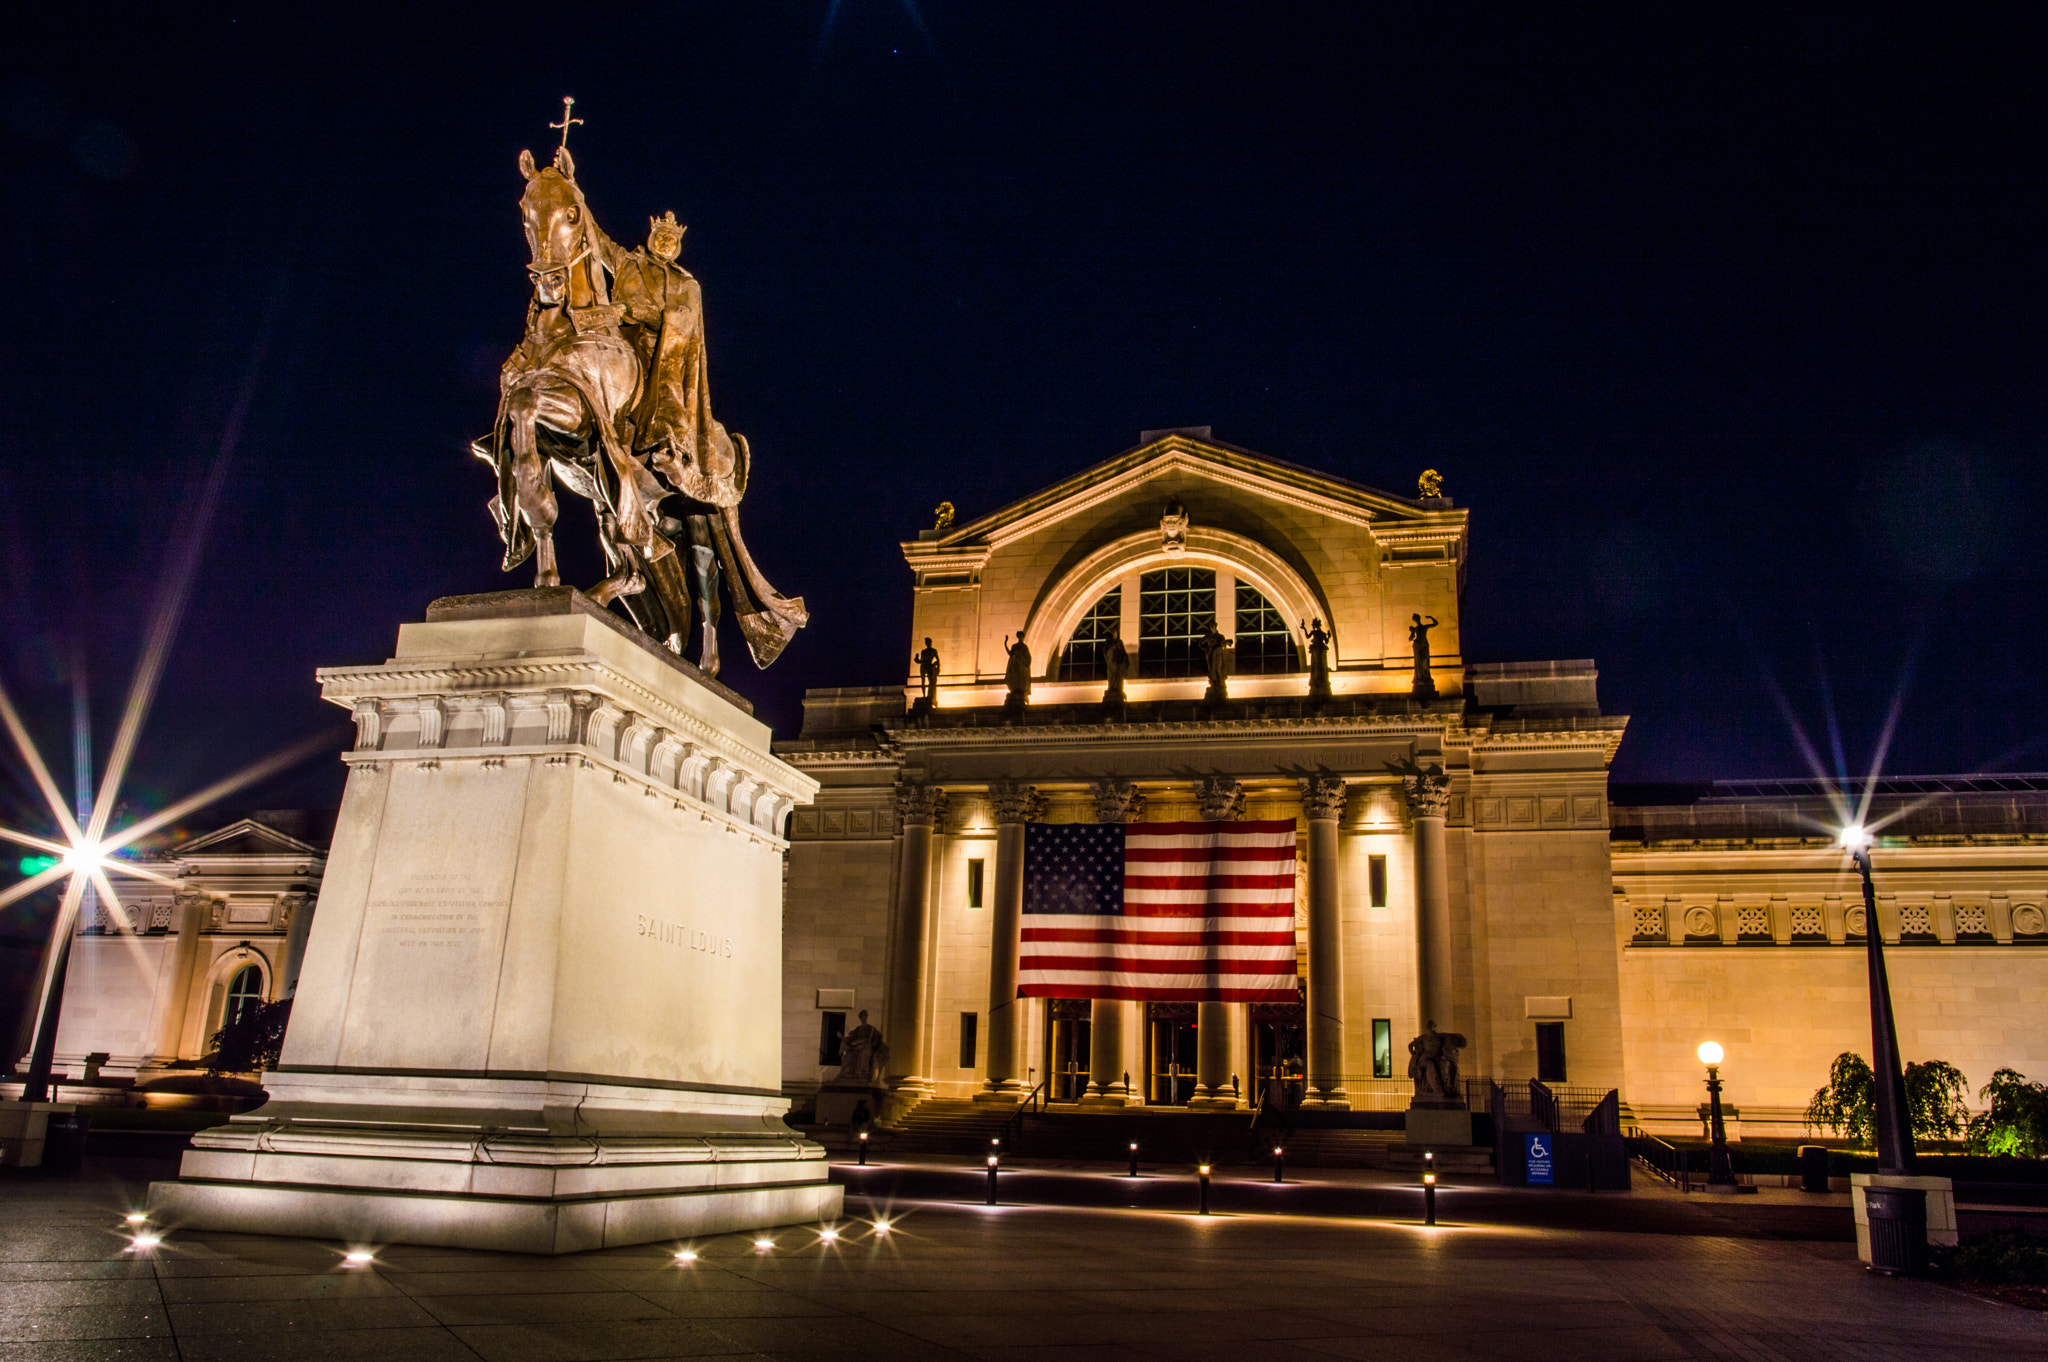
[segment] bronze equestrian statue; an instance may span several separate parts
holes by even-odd
[[[504,571],[536,556],[536,586],[560,585],[553,535],[557,516],[555,481],[592,502],[609,575],[587,593],[600,603],[618,602],[638,627],[681,655],[694,623],[699,633],[698,666],[715,677],[721,582],[756,665],[766,668],[808,620],[803,600],[779,595],[756,567],[741,535],[738,512],[751,469],[748,445],[711,416],[701,296],[698,281],[675,263],[685,228],[670,214],[651,220],[646,247],[627,251],[598,228],[576,179],[565,130],[552,164],[538,169],[529,151],[518,159],[527,186],[519,204],[529,247],[533,295],[522,340],[502,369],[500,402],[492,433],[471,446],[496,472],[499,489],[489,505],[505,546]]]

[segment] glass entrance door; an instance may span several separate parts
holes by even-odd
[[[1150,1076],[1147,1098],[1149,1104],[1182,1106],[1187,1104],[1194,1094],[1198,1071],[1198,1029],[1192,1013],[1192,1005],[1153,1004],[1149,1018],[1148,1045]]]
[[[1258,1085],[1253,1099],[1258,1106],[1292,1108],[1299,1105],[1305,1093],[1304,1025],[1292,1020],[1253,1020],[1254,1068]]]
[[[1085,1094],[1090,1077],[1091,1026],[1088,1003],[1084,1000],[1052,1000],[1048,1010],[1048,1100],[1059,1102],[1076,1102]]]

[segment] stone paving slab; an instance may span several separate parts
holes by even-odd
[[[1481,1362],[1724,1362],[2002,1362],[2048,1354],[2048,1317],[1932,1284],[1871,1278],[1833,1232],[1798,1238],[1808,1213],[1702,1211],[1651,1192],[1570,1200],[1490,1192],[1488,1220],[1426,1227],[1399,1216],[1239,1212],[1202,1218],[1166,1205],[975,1205],[904,1197],[901,1178],[886,1198],[851,1197],[844,1238],[829,1244],[804,1226],[776,1230],[768,1252],[743,1235],[703,1240],[688,1264],[663,1244],[552,1258],[379,1245],[373,1266],[348,1268],[338,1243],[168,1231],[158,1250],[137,1253],[121,1218],[151,1171],[98,1167],[79,1179],[5,1178],[0,1195],[0,1357],[14,1359],[338,1362],[353,1358],[554,1362],[667,1357],[913,1362],[929,1360],[1179,1362]]]

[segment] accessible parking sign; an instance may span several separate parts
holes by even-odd
[[[1553,1137],[1549,1133],[1525,1133],[1525,1154],[1526,1182],[1531,1185],[1554,1185],[1554,1171],[1552,1141]]]

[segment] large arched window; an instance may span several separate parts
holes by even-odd
[[[233,1025],[262,1002],[262,974],[258,966],[250,964],[237,971],[229,983],[222,1014],[221,1025],[225,1027]]]
[[[1108,642],[1118,632],[1121,616],[1122,591],[1120,586],[1112,589],[1098,601],[1080,621],[1062,653],[1059,675],[1062,680],[1101,680],[1106,678]]]
[[[1136,672],[1140,677],[1184,677],[1200,675],[1206,670],[1199,642],[1216,616],[1216,573],[1209,568],[1177,567],[1145,572],[1140,578],[1139,643]]]
[[[1285,620],[1269,600],[1254,586],[1239,578],[1235,594],[1235,670],[1241,674],[1276,674],[1299,672],[1302,668],[1296,642]]]

